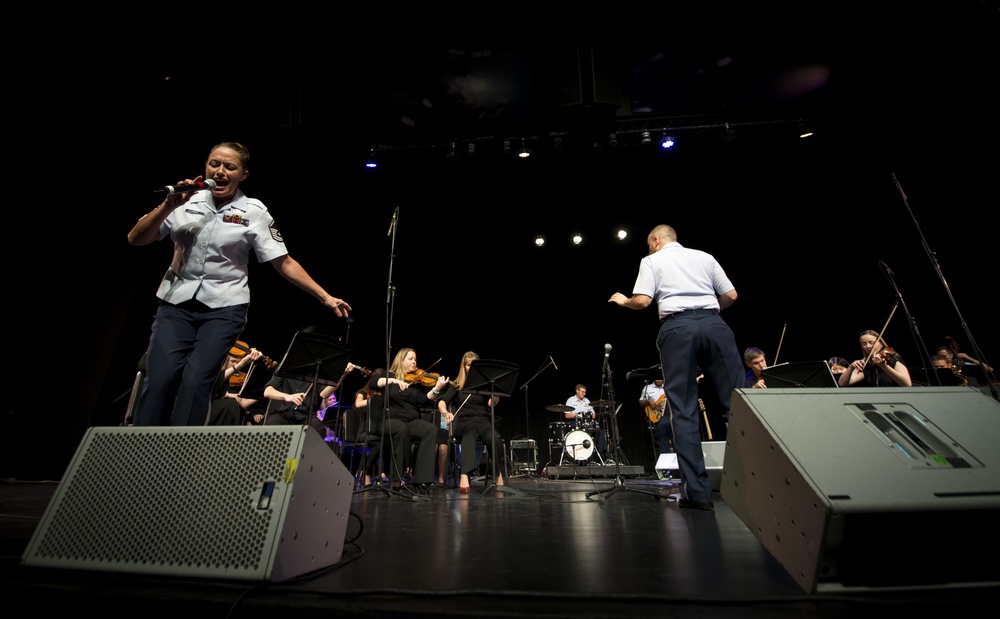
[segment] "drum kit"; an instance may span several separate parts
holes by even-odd
[[[559,421],[550,423],[550,448],[555,447],[563,449],[560,465],[566,456],[576,464],[584,464],[594,456],[596,447],[597,419],[587,417],[589,413],[577,413],[575,421]],[[599,400],[589,404],[599,416],[607,414],[610,404],[605,400]],[[574,411],[572,406],[555,404],[544,407],[546,410],[564,415]]]

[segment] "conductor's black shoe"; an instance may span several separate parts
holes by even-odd
[[[686,498],[680,498],[677,502],[680,508],[707,510],[714,510],[714,503],[710,501],[706,502],[693,501]]]

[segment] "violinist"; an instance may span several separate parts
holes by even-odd
[[[249,366],[255,361],[263,357],[262,353],[255,348],[251,348],[248,352],[241,355],[234,354],[233,349],[227,355],[217,381],[209,418],[207,425],[243,425],[245,411],[258,402],[256,399],[240,398],[238,392],[243,382],[234,382],[234,379],[242,375],[244,379]]]
[[[412,474],[409,479],[409,487],[418,493],[427,493],[433,488],[437,427],[420,416],[420,406],[432,402],[437,398],[448,383],[449,378],[418,369],[416,351],[411,348],[403,348],[398,352],[386,373],[373,374],[368,383],[370,388],[383,394],[384,402],[378,431],[389,436],[392,444],[390,473],[393,486],[398,487],[402,485],[407,464],[411,462],[410,439],[417,439],[419,444],[412,462]]]
[[[320,411],[331,404],[331,398],[346,378],[357,367],[348,362],[342,375],[334,385],[324,385],[318,394],[312,392],[314,387],[314,382],[275,375],[271,377],[264,389],[264,397],[271,401],[264,421],[264,425],[279,425],[283,424],[298,425],[307,424],[315,430],[326,440],[327,436],[327,427],[322,419],[326,410]],[[316,326],[308,326],[300,332],[316,332]],[[329,441],[330,448],[335,448],[336,444]]]
[[[878,332],[871,330],[864,330],[859,337],[859,342],[864,358],[853,361],[841,375],[838,382],[840,387],[855,386],[913,386],[908,369],[903,363],[898,353],[894,350],[888,347]]]
[[[502,438],[493,426],[491,416],[491,397],[484,394],[464,391],[467,375],[473,361],[479,359],[478,354],[469,350],[462,357],[457,377],[453,383],[449,383],[437,403],[440,415],[447,422],[452,424],[452,434],[461,438],[461,454],[459,492],[464,494],[471,493],[470,475],[478,466],[476,451],[477,443],[483,443],[493,449],[492,445],[502,445]],[[504,486],[503,467],[497,473],[496,486]],[[498,462],[502,463],[506,460],[502,458]],[[502,447],[497,450],[502,453]],[[491,451],[490,457],[495,457]]]

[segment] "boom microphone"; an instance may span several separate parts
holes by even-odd
[[[554,360],[551,355],[550,355],[549,359],[555,369],[558,370],[558,368],[554,361]]]
[[[165,186],[162,188],[154,190],[154,193],[167,193],[171,194],[176,193],[182,193],[201,190],[213,190],[217,184],[213,179],[204,179],[203,181],[190,184],[170,185]]]

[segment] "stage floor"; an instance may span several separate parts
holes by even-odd
[[[1000,587],[988,586],[818,594],[805,592],[716,493],[714,511],[679,509],[676,481],[655,478],[597,477],[555,480],[523,473],[497,488],[477,479],[469,495],[450,487],[419,496],[376,488],[352,492],[343,557],[339,562],[284,582],[254,582],[209,578],[192,578],[36,567],[20,561],[51,497],[57,492],[57,482],[0,482],[2,510],[2,596],[10,607],[33,613],[99,612],[110,617],[190,616],[197,617],[441,617],[748,617],[752,616],[839,617],[978,613],[983,605],[1000,601]]]

